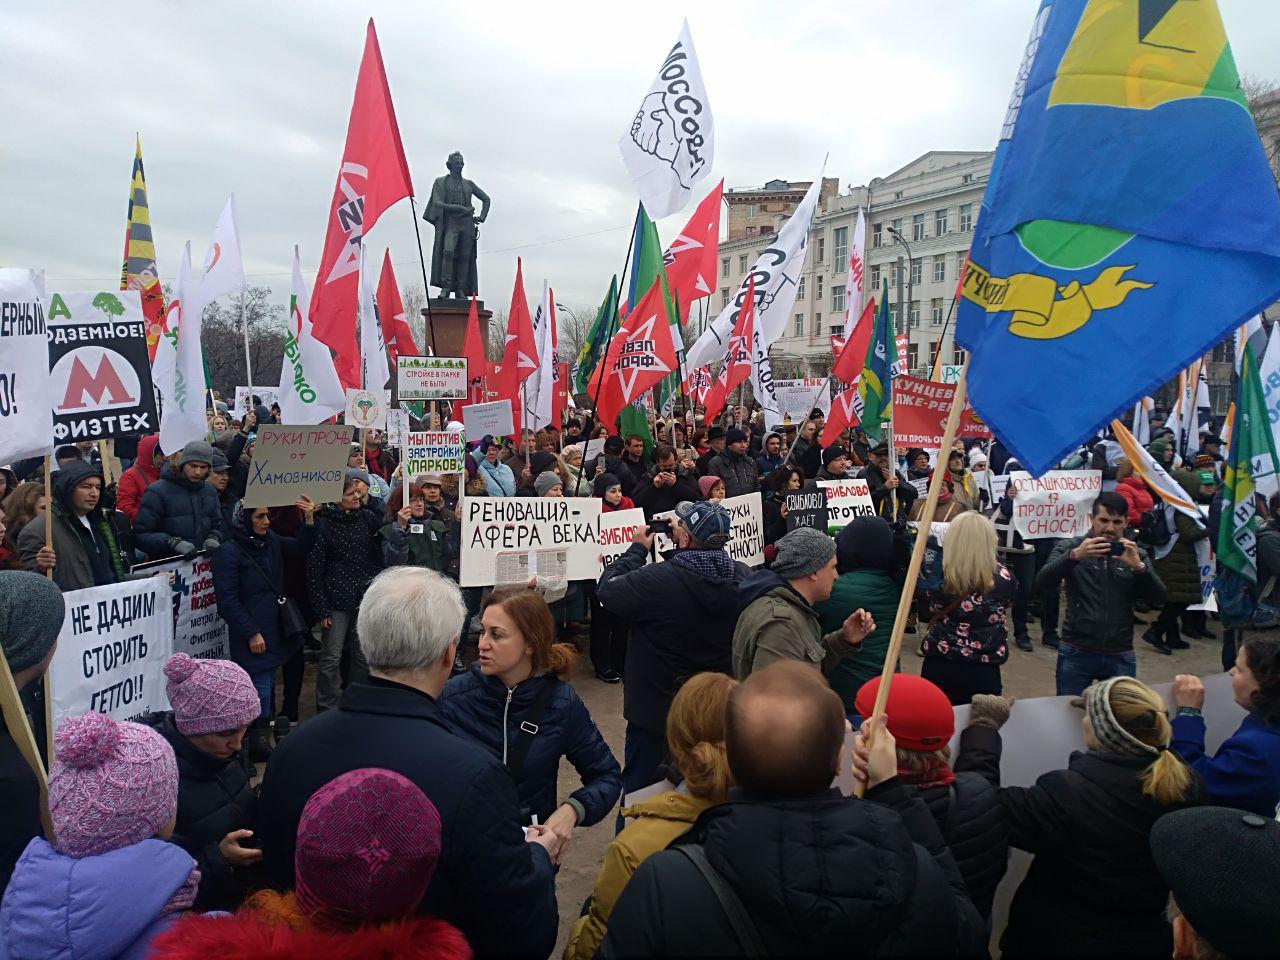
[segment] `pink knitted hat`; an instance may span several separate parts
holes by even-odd
[[[401,775],[385,769],[365,768],[345,773],[319,789],[305,805],[298,826],[295,862],[297,903],[309,915],[322,911],[343,915],[359,922],[374,922],[406,916],[420,904],[435,870],[441,849],[441,822],[437,809],[421,789]]]
[[[174,712],[175,725],[183,735],[195,735],[233,730],[258,718],[261,712],[261,702],[249,676],[243,668],[231,661],[195,659],[178,652],[163,667],[166,678],[166,693]]]
[[[178,778],[174,750],[158,731],[136,723],[113,720],[104,714],[92,712],[65,721],[55,735],[55,756],[48,782],[48,797],[57,850],[76,859],[120,849],[156,835],[176,813]]]
[[[699,488],[704,499],[709,497],[712,489],[716,483],[721,482],[721,478],[714,475],[707,475],[699,478],[698,483]]]

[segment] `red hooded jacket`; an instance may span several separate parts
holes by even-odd
[[[1128,505],[1128,524],[1132,527],[1140,527],[1142,514],[1154,508],[1154,500],[1144,481],[1136,475],[1131,475],[1118,482],[1116,490],[1125,500]]]
[[[116,509],[125,515],[131,524],[135,522],[140,503],[144,492],[149,485],[160,478],[160,469],[153,464],[154,452],[159,442],[159,433],[145,436],[138,444],[137,457],[133,465],[123,472],[118,484]]]

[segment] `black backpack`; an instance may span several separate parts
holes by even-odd
[[[1168,544],[1172,536],[1167,516],[1167,508],[1164,500],[1158,500],[1152,508],[1142,514],[1137,536],[1138,542],[1149,549],[1153,549]]]

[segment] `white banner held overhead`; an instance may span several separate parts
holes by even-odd
[[[424,474],[444,475],[462,473],[465,469],[465,444],[463,432],[408,432],[403,455],[404,474],[412,483]]]
[[[682,210],[691,198],[694,184],[710,172],[714,155],[714,123],[687,21],[685,21],[675,44],[666,55],[658,73],[619,141],[623,161],[650,218],[657,220]]]
[[[28,269],[0,268],[0,464],[6,464],[16,460],[53,453],[53,406],[49,378],[49,353],[45,313],[42,301],[44,292],[42,275]]]
[[[1086,535],[1090,528],[1089,515],[1094,501],[1102,489],[1101,471],[1093,470],[1069,471],[1055,469],[1036,479],[1023,470],[1010,473],[1009,487],[1013,492],[1013,523],[1015,531],[1026,540],[1053,538],[1060,539]]]
[[[820,409],[825,415],[830,413],[832,400],[829,378],[802,378],[802,379],[773,380],[776,410],[766,412],[766,428],[771,429],[778,424],[799,424],[805,422],[814,408]]]
[[[171,653],[184,653],[196,659],[230,659],[228,626],[218,613],[210,558],[202,552],[189,559],[175,559],[150,566],[146,569],[173,573],[171,592],[173,619],[173,641]]]
[[[400,402],[451,400],[466,398],[468,381],[467,359],[454,357],[418,356],[397,357],[397,380],[398,398]]]
[[[256,396],[261,404],[270,409],[274,404],[279,403],[281,394],[279,388],[254,385],[251,391],[249,386],[242,385],[235,388],[234,403],[230,411],[233,416],[242,417],[249,412],[253,412],[254,405],[250,398]],[[300,421],[281,420],[285,423],[292,423]],[[284,412],[282,403],[282,418]]]
[[[874,504],[870,496],[868,482],[860,479],[850,479],[837,481],[817,481],[819,487],[826,490],[829,519],[829,533],[833,533],[846,525],[857,516],[875,516]]]
[[[465,435],[477,440],[485,436],[504,437],[514,433],[512,401],[507,399],[476,404],[468,404],[462,411]]]

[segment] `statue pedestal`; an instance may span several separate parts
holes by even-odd
[[[426,307],[420,311],[426,323],[424,353],[431,349],[432,343],[432,330],[434,329],[435,355],[447,357],[462,357],[465,342],[466,326],[470,311],[470,299],[431,298],[429,312]],[[483,301],[476,301],[482,341],[487,345],[489,337],[489,323],[493,312],[486,309]]]

